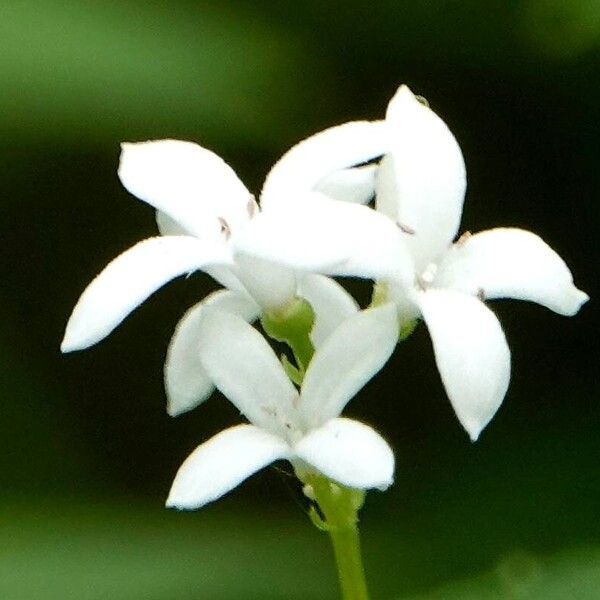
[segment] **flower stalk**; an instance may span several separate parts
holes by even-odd
[[[362,558],[358,522],[358,512],[364,503],[365,491],[344,487],[324,477],[297,467],[297,475],[304,484],[304,493],[315,505],[311,508],[309,515],[314,525],[320,530],[328,533],[333,547],[339,582],[343,600],[368,600],[368,592]],[[297,384],[301,384],[307,367],[314,353],[314,347],[310,338],[310,333],[314,323],[314,311],[307,301],[298,298],[280,313],[266,313],[261,320],[262,327],[270,337],[287,344],[292,350],[298,367],[297,371],[288,374]],[[289,370],[294,368],[287,361],[283,361]]]
[[[343,600],[368,600],[368,592],[362,558],[358,522],[358,510],[363,506],[365,494],[362,490],[355,490],[341,486],[321,476],[310,474],[302,474],[302,478],[305,483],[304,493],[318,506],[318,511],[314,507],[311,513],[311,518],[313,522],[319,529],[328,533],[333,547],[341,592]]]

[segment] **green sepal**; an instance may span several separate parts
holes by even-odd
[[[327,533],[330,529],[326,521],[324,521],[319,512],[315,506],[311,506],[308,512],[309,518],[315,527],[319,530]]]
[[[398,341],[400,342],[406,340],[414,331],[419,323],[419,319],[415,319],[402,323],[399,327],[399,334]]]
[[[282,354],[280,358],[281,363],[284,370],[287,375],[292,382],[299,386],[302,384],[303,377],[301,372],[291,363],[285,354]]]
[[[300,374],[303,375],[314,353],[314,348],[309,336],[315,321],[314,312],[310,304],[302,298],[296,298],[281,310],[265,312],[261,319],[261,325],[269,337],[289,345],[294,354]]]
[[[372,298],[370,306],[375,307],[381,306],[390,301],[389,298],[389,286],[385,283],[377,282],[373,285]],[[413,319],[399,323],[398,343],[405,340],[413,333],[417,326],[419,321],[418,319]]]

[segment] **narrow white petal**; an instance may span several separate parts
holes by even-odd
[[[138,143],[123,143],[118,174],[125,188],[132,194],[166,214],[192,234],[198,236],[219,235],[222,218],[232,230],[248,219],[248,203],[251,197],[247,189],[228,165],[214,153],[194,143],[175,140],[158,140]]]
[[[281,310],[295,297],[297,284],[295,272],[288,267],[280,265],[273,261],[265,260],[254,256],[250,256],[243,253],[237,253],[235,259],[236,267],[234,271],[248,293],[264,310]]]
[[[255,320],[259,313],[259,308],[249,297],[227,290],[220,290],[211,294],[187,311],[177,325],[168,350],[164,370],[168,415],[177,416],[194,408],[208,398],[214,389],[214,385],[202,367],[198,347],[206,341],[200,336],[200,324],[207,308],[214,308],[237,315],[249,323]]]
[[[276,434],[287,435],[296,425],[294,405],[297,401],[298,393],[286,375],[278,359],[264,337],[239,316],[220,311],[207,309],[199,327],[199,336],[202,340],[199,350],[199,355],[206,373],[220,391],[253,423]]]
[[[454,137],[445,124],[432,110],[417,100],[406,85],[401,87],[389,104],[385,123],[389,128],[391,151],[382,161],[377,178],[377,208],[386,214],[407,231],[406,238],[419,268],[423,268],[447,249],[458,231],[466,186],[465,166],[460,149]]]
[[[147,239],[135,245],[114,259],[88,286],[79,299],[68,322],[61,348],[63,352],[85,349],[103,339],[132,311],[157,289],[175,277],[190,273],[211,264],[220,264],[232,263],[228,247],[223,244],[209,244],[190,236],[168,236]]]
[[[316,186],[316,190],[333,199],[361,204],[366,204],[375,196],[375,179],[378,165],[365,165],[360,167],[350,168],[334,172],[326,177]]]
[[[273,167],[266,179],[261,196],[261,206],[268,209],[272,203],[286,203],[291,195],[313,190],[328,174],[365,162],[382,155],[388,151],[388,140],[385,123],[381,121],[367,122],[366,120],[346,123],[320,132],[302,141],[287,152]]]
[[[448,396],[459,420],[474,442],[496,412],[505,396],[510,378],[510,352],[502,329],[495,315],[477,298],[457,292],[445,290],[431,290],[418,294],[418,302],[431,337],[437,365]]]
[[[315,354],[308,368],[303,382],[301,396],[301,410],[307,423],[313,427],[339,415],[348,402],[383,366],[394,350],[398,337],[398,325],[395,307],[392,303],[383,306],[362,311],[344,321],[325,341]]]
[[[389,218],[365,206],[332,200],[318,193],[310,193],[285,205],[276,205],[256,216],[234,240],[236,248],[242,252],[286,265],[292,268],[334,275],[350,275],[370,278],[389,277],[408,282],[413,280],[413,263],[403,239],[402,233]]]
[[[217,499],[233,489],[250,476],[276,460],[287,458],[289,454],[289,447],[283,440],[251,425],[240,425],[223,431],[195,449],[178,470],[166,502],[167,507],[185,510],[193,510]]]
[[[376,488],[385,489],[393,483],[394,465],[394,455],[386,441],[372,428],[357,421],[345,418],[337,418],[327,422],[321,427],[311,432],[299,441],[295,447],[296,455],[329,478],[347,487],[363,489]]]
[[[586,294],[574,287],[572,274],[560,256],[538,236],[530,232],[514,228],[497,228],[463,238],[453,245],[441,264],[434,285],[441,287],[450,287],[473,295],[482,294],[486,299],[501,298],[512,298],[536,302],[560,314],[570,316],[574,315],[589,298]]]
[[[339,284],[334,280],[326,276],[315,274],[307,274],[299,279],[298,295],[307,300],[312,307],[315,314],[315,321],[310,336],[315,347],[319,348],[329,336],[340,324],[353,315],[359,310],[359,306],[352,296]]]
[[[247,290],[236,275],[233,273],[234,265],[230,267],[222,266],[207,267],[204,271],[224,287],[242,294],[247,294]],[[156,220],[159,231],[163,236],[170,235],[189,235],[188,231],[166,214],[160,211],[156,211]]]

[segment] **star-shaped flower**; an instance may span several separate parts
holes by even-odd
[[[316,313],[312,339],[318,346],[335,327],[358,308],[354,300],[334,281],[317,274],[296,273],[296,269],[277,265],[279,239],[264,240],[270,247],[270,259],[264,259],[236,251],[236,241],[240,233],[250,226],[259,210],[254,198],[229,166],[214,153],[193,143],[173,140],[123,144],[118,176],[128,191],[157,209],[157,221],[162,236],[150,238],[140,242],[116,258],[94,279],[81,296],[68,322],[61,348],[65,352],[87,348],[103,339],[133,310],[155,291],[171,279],[200,269],[210,274],[226,288],[212,294],[188,311],[177,327],[164,365],[169,414],[174,415],[190,410],[210,395],[214,387],[197,359],[198,329],[204,309],[208,306],[229,311],[250,322],[266,311],[275,313],[283,311],[299,296],[309,301]],[[354,229],[373,229],[373,237],[381,237],[381,227],[393,238],[387,221],[362,206],[348,206],[351,213],[348,218]],[[357,192],[355,177],[349,180],[342,175],[323,181],[330,196]],[[338,261],[360,251],[349,236],[345,235],[330,247]],[[320,233],[312,231],[312,238],[325,236],[328,240],[337,215],[328,213],[326,202],[323,206]],[[302,191],[302,173],[297,173],[279,192],[290,196]],[[305,230],[305,244],[308,248],[313,241]],[[357,150],[354,155],[359,161],[363,151]],[[277,179],[277,164],[270,173]]]
[[[465,234],[453,243],[459,228],[466,186],[465,166],[459,145],[444,122],[405,86],[401,86],[389,104],[385,121],[343,124],[307,139],[281,159],[279,171],[266,182],[263,192],[265,209],[255,227],[247,232],[243,247],[259,256],[269,255],[264,241],[275,220],[281,239],[288,240],[278,257],[281,262],[290,261],[311,269],[336,271],[319,259],[327,250],[314,247],[314,254],[302,256],[299,239],[294,241],[294,231],[301,230],[302,219],[308,222],[318,210],[319,194],[315,194],[309,203],[291,202],[276,192],[286,177],[298,170],[308,154],[313,156],[312,182],[315,190],[329,172],[350,166],[353,144],[365,143],[365,154],[374,160],[382,147],[380,164],[337,172],[348,180],[355,177],[361,192],[348,198],[351,202],[369,200],[369,185],[375,198],[377,212],[394,224],[402,241],[402,249],[381,258],[378,240],[370,239],[371,248],[353,259],[355,274],[378,279],[378,296],[396,302],[402,325],[421,317],[426,322],[433,342],[435,357],[445,388],[459,420],[474,441],[496,412],[506,393],[510,377],[510,354],[501,325],[483,301],[499,298],[513,298],[537,302],[560,314],[572,316],[589,297],[574,286],[572,276],[563,259],[535,234],[517,228],[497,228],[473,235]],[[283,227],[282,212],[293,215],[294,226]],[[344,220],[339,218],[339,227],[344,228]]]
[[[346,320],[333,332],[316,352],[307,369],[300,391],[293,386],[265,338],[237,315],[208,309],[198,330],[204,342],[200,348],[200,357],[206,371],[222,393],[247,417],[251,424],[239,425],[223,431],[198,447],[180,467],[166,505],[182,509],[195,509],[222,496],[255,472],[276,460],[285,459],[301,469],[319,473],[345,486],[358,489],[385,488],[392,483],[394,464],[393,452],[381,436],[365,424],[339,416],[346,404],[383,365],[392,353],[396,343],[397,316],[393,304],[359,312]]]

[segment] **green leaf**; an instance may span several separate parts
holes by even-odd
[[[476,578],[446,585],[430,593],[411,597],[399,596],[404,600],[521,600],[593,600],[600,597],[600,548],[583,548],[548,556],[537,555],[529,552],[517,551],[503,558],[494,569]]]

